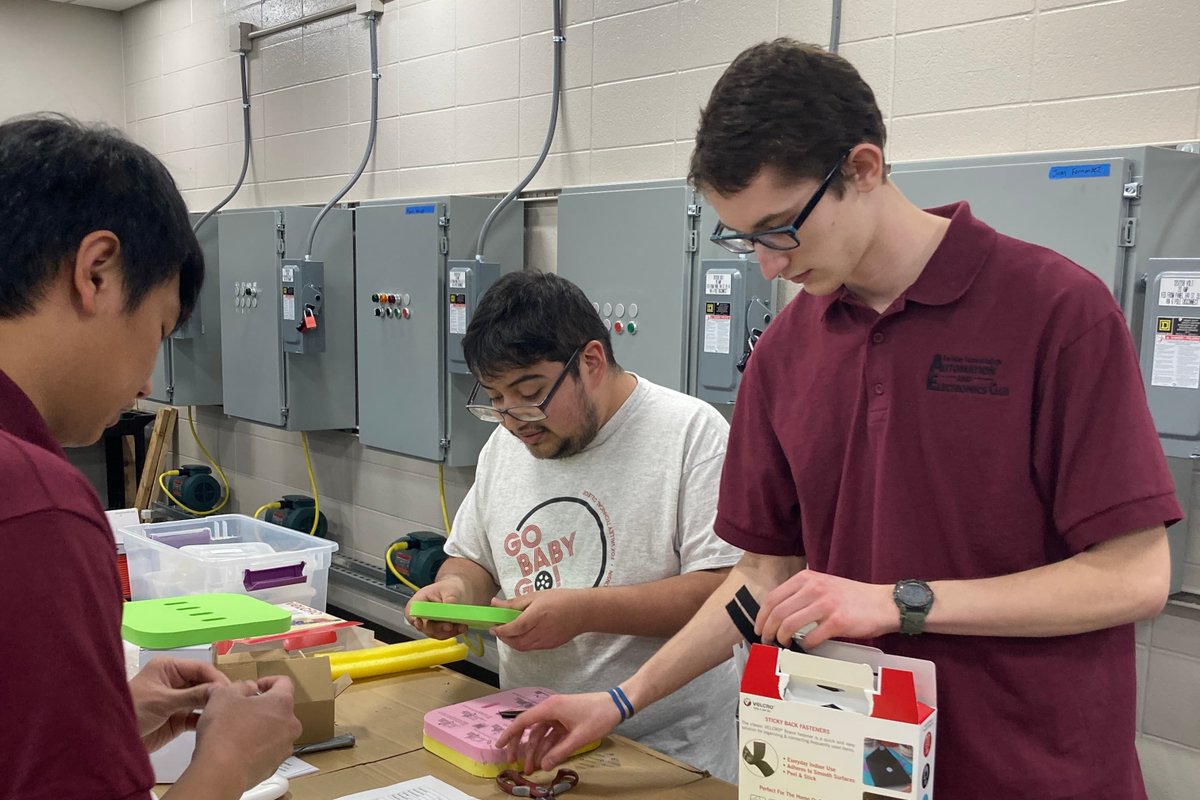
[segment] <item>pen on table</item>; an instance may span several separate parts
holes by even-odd
[[[514,709],[512,710],[504,710],[499,712],[499,716],[504,719],[514,719],[528,709]]]
[[[297,755],[335,749],[350,747],[355,746],[355,737],[351,732],[322,741],[298,746],[293,749],[293,756]]]

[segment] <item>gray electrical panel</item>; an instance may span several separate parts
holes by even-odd
[[[445,300],[447,311],[447,369],[452,373],[470,375],[471,371],[467,365],[462,346],[462,342],[479,301],[500,275],[500,265],[495,263],[461,260],[455,260],[448,263]]]
[[[222,402],[221,331],[218,237],[220,216],[213,216],[197,232],[205,263],[205,279],[191,318],[162,343],[153,373],[150,399],[183,406],[218,405]],[[200,218],[201,214],[191,214],[193,225]]]
[[[891,177],[908,198],[925,208],[968,200],[974,214],[1003,233],[1052,248],[1096,274],[1109,285],[1124,312],[1140,356],[1149,402],[1185,514],[1191,512],[1192,460],[1200,451],[1200,396],[1193,385],[1200,366],[1194,367],[1191,359],[1200,358],[1200,314],[1195,303],[1200,267],[1195,260],[1200,248],[1200,155],[1167,147],[1139,146],[899,163],[893,166]],[[1173,565],[1172,592],[1180,589],[1182,554],[1186,544],[1187,524],[1182,522],[1170,531]]]
[[[451,344],[451,296],[467,289],[449,286],[450,259],[478,266],[473,260],[479,229],[499,200],[492,198],[445,196],[433,198],[366,202],[356,209],[356,251],[359,299],[357,311],[360,439],[365,445],[452,466],[472,466],[494,426],[477,420],[464,409],[475,378],[449,370],[450,355],[455,347],[461,359],[461,335]],[[504,273],[522,268],[524,257],[524,225],[522,204],[514,203],[496,218],[486,242],[486,259],[500,264]]]
[[[222,366],[225,412],[232,416],[296,431],[354,428],[356,422],[353,239],[353,211],[334,207],[325,217],[314,240],[313,262],[303,263],[309,230],[320,209],[309,207],[284,207],[222,213],[218,248],[221,260]],[[303,333],[295,327],[304,324],[306,304],[319,307],[314,326]],[[321,343],[307,346],[309,335],[321,336]]]
[[[710,259],[719,259],[724,266],[713,265],[713,269],[733,269],[740,275],[739,288],[746,298],[774,299],[774,286],[763,279],[753,256],[741,261],[707,240],[717,221],[715,213],[685,180],[563,189],[558,202],[558,273],[581,287],[612,333],[614,356],[622,367],[666,387],[696,395],[714,403],[725,404],[733,401],[741,377],[734,367],[742,357],[745,323],[729,321],[729,352],[705,352],[705,330],[724,329],[725,321],[706,315],[704,272]],[[746,314],[746,306],[731,307],[731,316]]]
[[[1145,296],[1142,337],[1142,367],[1149,403],[1166,452],[1170,456],[1185,458],[1200,457],[1200,257],[1192,258],[1156,258],[1149,261],[1151,272]]]
[[[696,396],[714,404],[733,404],[740,382],[741,371],[752,345],[762,333],[774,315],[774,286],[764,278],[756,262],[746,258],[702,259],[695,290],[695,314],[698,319],[697,363],[695,387]]]

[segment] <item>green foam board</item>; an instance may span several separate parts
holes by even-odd
[[[291,628],[291,614],[286,610],[247,595],[229,593],[197,595],[134,601],[125,603],[122,626],[122,637],[133,644],[150,649],[168,649],[284,632]]]
[[[511,622],[519,616],[520,610],[494,607],[422,601],[415,601],[410,604],[409,613],[412,617],[466,625],[472,628],[486,629]]]

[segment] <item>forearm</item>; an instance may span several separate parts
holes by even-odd
[[[643,584],[579,590],[584,593],[587,617],[583,625],[587,631],[604,633],[666,638],[678,633],[696,613],[730,573],[729,569],[697,571]]]
[[[1165,602],[1170,571],[1168,547],[1162,525],[1103,542],[1067,560],[1015,574],[988,579],[930,582],[936,599],[926,621],[925,630],[934,633],[988,636],[1041,637],[1069,635],[1118,626],[1157,615]]]
[[[446,560],[438,571],[437,583],[447,582],[455,584],[459,588],[458,598],[460,603],[475,605],[487,605],[500,589],[491,574],[476,562],[464,558],[452,557]]]
[[[753,555],[747,553],[709,596],[692,619],[629,679],[622,684],[635,709],[641,709],[678,690],[695,678],[719,665],[731,656],[733,646],[743,639],[724,608],[744,584],[756,598],[761,598],[791,574],[804,568],[804,559]]]

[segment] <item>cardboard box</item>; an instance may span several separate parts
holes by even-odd
[[[304,728],[295,743],[305,744],[323,741],[334,737],[335,699],[352,682],[345,676],[336,681],[332,681],[329,659],[325,657],[289,658],[280,650],[260,653],[243,653],[221,657],[217,666],[232,681],[248,680],[255,681],[263,677],[283,675],[291,679],[295,688],[295,714]]]
[[[893,798],[932,800],[936,729],[936,685],[934,665],[928,661],[888,655],[876,649],[830,641],[810,655],[758,644],[751,646],[741,684],[739,715],[740,747],[739,800],[886,800]]]

